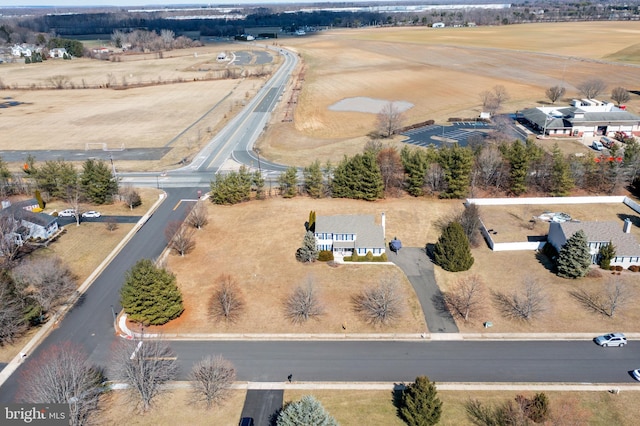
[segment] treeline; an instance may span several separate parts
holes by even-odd
[[[247,15],[244,19],[231,20],[214,18],[205,8],[189,14],[208,14],[210,19],[171,19],[181,11],[129,12],[117,9],[112,12],[104,11],[88,13],[82,8],[77,13],[44,15],[37,10],[25,17],[15,18],[13,29],[0,29],[0,37],[11,43],[30,42],[28,33],[47,33],[70,37],[90,34],[109,35],[117,30],[128,32],[138,29],[157,32],[168,29],[178,34],[197,33],[203,36],[223,36],[230,37],[244,33],[246,27],[279,27],[286,31],[294,31],[299,28],[316,27],[357,27],[373,25],[430,26],[435,22],[443,22],[446,26],[485,25],[503,25],[523,23],[542,22],[604,20],[640,20],[639,1],[633,1],[622,4],[617,2],[564,2],[560,0],[528,2],[521,4],[514,4],[504,9],[489,9],[475,8],[446,10],[442,9],[421,12],[397,13],[362,11],[351,12],[320,10],[309,12],[285,13],[281,6],[254,8],[239,8],[230,13]]]
[[[638,192],[640,184],[640,144],[634,140],[627,144],[623,154],[615,145],[606,156],[591,153],[581,156],[563,154],[557,143],[549,153],[537,145],[534,139],[523,141],[478,144],[465,147],[455,144],[437,149],[406,146],[400,151],[393,147],[385,147],[378,139],[367,142],[363,153],[345,158],[335,166],[329,162],[323,165],[317,160],[300,171],[292,166],[278,178],[278,194],[288,199],[302,193],[314,198],[329,197],[371,200],[408,194],[414,196],[434,196],[447,199],[460,199],[480,192],[494,196],[518,196],[529,194],[556,196],[567,196],[576,191],[598,194],[613,194],[625,188]],[[242,167],[239,172],[217,175],[211,185],[211,201],[218,204],[234,204],[251,199],[254,192],[256,198],[263,198],[267,193],[264,180],[259,174]],[[270,187],[267,194],[273,194]]]

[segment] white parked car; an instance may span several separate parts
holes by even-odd
[[[101,215],[101,213],[96,211],[89,211],[82,213],[82,217],[85,218],[99,218]]]
[[[593,141],[592,146],[593,149],[598,151],[602,151],[604,148],[603,144],[599,141]]]
[[[594,342],[603,347],[615,346],[622,347],[627,344],[627,339],[623,333],[611,333],[606,335],[595,337]]]
[[[58,217],[75,217],[76,215],[76,211],[73,209],[67,209],[63,210],[58,213]]]

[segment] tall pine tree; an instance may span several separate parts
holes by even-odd
[[[92,159],[87,159],[83,165],[83,171],[80,178],[80,183],[84,196],[94,204],[104,204],[111,203],[114,195],[118,193],[118,184],[117,179],[113,175],[111,170],[104,161],[99,161]]]
[[[325,194],[325,188],[322,170],[320,164],[321,163],[317,160],[309,166],[304,168],[303,172],[304,178],[304,185],[306,193],[312,198],[322,198]]]
[[[423,195],[424,191],[425,181],[426,174],[430,164],[434,162],[437,155],[432,151],[419,148],[415,148],[411,149],[406,146],[401,151],[400,155],[405,172],[407,176],[406,183],[407,192],[413,196],[418,196]]]
[[[602,245],[599,250],[598,263],[601,268],[606,270],[610,270],[610,263],[612,259],[616,256],[616,247],[613,245],[611,239],[609,244]]]
[[[470,186],[471,178],[471,173],[474,159],[473,152],[470,148],[457,146],[459,145],[455,143],[452,147],[440,149],[440,153],[438,161],[443,171],[446,184],[446,190],[440,194],[440,198],[464,198],[467,194]]]
[[[510,177],[510,191],[515,195],[520,195],[527,191],[527,177],[529,166],[529,157],[525,146],[519,140],[515,140],[511,145],[501,145],[501,151],[504,157],[509,161],[510,169],[509,173]]]
[[[562,197],[567,196],[573,187],[574,183],[568,162],[562,153],[557,143],[553,146],[552,155],[551,186],[551,195],[557,197]]]
[[[296,255],[296,259],[301,262],[314,262],[318,259],[319,253],[317,246],[316,240],[313,232],[307,231],[303,239],[302,246],[297,250]],[[314,214],[314,227],[315,225],[315,212]]]
[[[331,185],[333,196],[337,198],[347,198],[360,199],[372,201],[383,197],[383,182],[381,173],[374,154],[370,151],[362,154],[357,154],[351,158],[345,157],[341,163],[336,167]]]
[[[584,277],[587,273],[591,264],[591,257],[589,250],[587,238],[583,230],[579,230],[572,235],[562,247],[559,253],[557,262],[558,276],[565,278],[577,278]]]
[[[437,264],[447,271],[454,272],[465,271],[471,268],[474,262],[470,249],[469,241],[462,226],[457,222],[452,222],[444,229],[439,239],[434,248],[434,259]]]
[[[181,292],[177,286],[175,275],[161,268],[156,267],[150,259],[140,259],[126,274],[125,281],[120,291],[120,303],[130,320],[147,325],[161,325],[181,315],[184,309]]]
[[[424,376],[418,376],[412,384],[408,385],[402,394],[401,401],[400,413],[402,417],[409,426],[430,426],[438,423],[442,413],[442,403],[437,394],[437,390],[434,383]]]

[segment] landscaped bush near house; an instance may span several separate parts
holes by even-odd
[[[365,256],[365,261],[369,262],[373,261],[373,255],[371,251],[368,251]]]
[[[324,261],[325,262],[334,260],[333,252],[329,250],[323,250],[319,252],[318,260],[320,261]]]
[[[623,267],[620,265],[616,265],[615,268],[616,271],[619,272],[623,270]]]
[[[347,256],[343,257],[343,261],[348,262],[348,261],[357,262],[387,262],[388,257],[387,259],[386,253],[383,253],[379,256],[373,256],[369,251],[366,256]],[[368,255],[371,254],[370,258]]]
[[[629,270],[633,272],[639,272],[640,270],[640,266],[636,265],[631,265],[630,267],[629,265]]]

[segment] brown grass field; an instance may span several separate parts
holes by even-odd
[[[176,424],[213,424],[217,426],[234,426],[238,424],[245,398],[245,391],[237,390],[232,391],[230,397],[220,405],[209,410],[189,404],[189,390],[182,388],[173,390],[157,399],[151,410],[143,415],[126,400],[126,394],[121,391],[109,393],[103,401],[105,409],[100,415],[99,424],[107,426],[120,425],[125,417],[129,425],[147,425],[172,426]],[[393,404],[391,391],[380,391],[362,390],[356,391],[316,390],[285,390],[284,402],[298,400],[305,395],[312,395],[318,399],[329,413],[343,426],[360,426],[364,424],[371,426],[400,426],[405,424],[397,415]],[[545,392],[551,401],[552,413],[573,412],[574,424],[588,424],[594,426],[607,426],[611,425],[630,426],[637,424],[637,418],[640,413],[635,392],[623,392],[617,395],[604,392]],[[497,391],[439,391],[438,395],[443,403],[443,413],[439,424],[448,426],[471,425],[465,413],[464,404],[471,398],[477,399],[488,405],[497,405],[520,394],[531,397],[535,392]]]
[[[292,122],[281,123],[288,103],[282,102],[260,145],[265,157],[287,164],[306,165],[313,159],[339,161],[343,155],[359,152],[374,128],[375,114],[330,111],[328,107],[344,98],[363,96],[380,99],[408,101],[416,105],[405,114],[407,124],[433,119],[443,123],[450,117],[477,117],[480,111],[479,93],[502,84],[511,96],[502,111],[514,111],[546,103],[545,88],[560,84],[567,86],[566,101],[579,95],[575,85],[597,75],[606,81],[608,88],[599,98],[606,99],[614,86],[632,88],[640,86],[640,47],[637,41],[640,30],[635,22],[587,22],[519,25],[492,27],[431,29],[423,27],[334,30],[304,37],[279,39],[278,44],[298,51],[304,61],[304,79]],[[248,95],[252,96],[262,83],[260,79],[195,82],[191,80],[214,75],[222,66],[214,61],[218,52],[243,49],[264,50],[263,44],[214,44],[194,49],[165,52],[161,60],[155,55],[126,55],[121,62],[89,60],[50,61],[40,64],[2,64],[3,95],[24,104],[0,110],[0,126],[4,149],[21,149],[26,146],[36,149],[84,148],[86,142],[108,143],[109,147],[162,147],[205,114],[227,95],[232,94],[173,144],[174,149],[160,162],[123,162],[117,166],[122,170],[161,170],[194,153],[230,115],[236,112]],[[165,84],[136,89],[16,90],[12,87],[42,87],[50,84],[51,77],[66,76],[76,88],[88,84],[162,82],[181,80],[191,83]],[[628,107],[634,113],[640,112],[640,97],[633,95]],[[289,99],[298,80],[294,79],[282,99]]]

